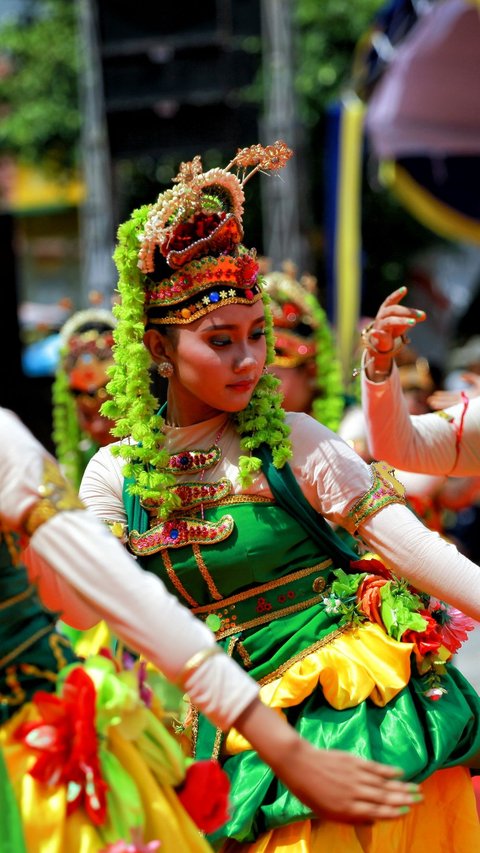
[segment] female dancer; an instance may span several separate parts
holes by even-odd
[[[114,423],[100,414],[100,409],[107,397],[108,369],[113,361],[112,351],[115,320],[111,312],[98,308],[92,308],[76,312],[68,319],[60,331],[62,345],[53,387],[53,437],[55,444],[55,454],[69,480],[78,489],[86,464],[99,447],[109,444],[113,439],[111,432]]]
[[[256,684],[215,645],[213,635],[169,594],[158,578],[141,571],[117,540],[84,508],[54,462],[13,413],[0,409],[0,796],[1,815],[0,852],[9,853],[146,853],[159,847],[168,853],[207,853],[209,847],[186,811],[205,832],[226,821],[225,782],[213,764],[190,764],[150,706],[142,671],[118,673],[112,661],[100,656],[81,664],[54,625],[58,613],[82,627],[107,618],[117,634],[185,688],[198,706],[223,730],[235,724],[291,788],[314,809],[359,820],[396,816],[414,797],[395,769],[347,755],[315,750],[277,715],[258,701]],[[19,558],[19,534],[31,542],[24,553],[31,579]],[[340,785],[341,772],[347,760],[349,779]],[[43,608],[37,592],[50,609]]]
[[[401,764],[409,779],[422,782],[424,802],[415,810],[388,823],[380,820],[367,828],[315,817],[277,778],[234,727],[225,737],[198,712],[192,697],[192,739],[196,757],[220,756],[231,781],[233,810],[230,822],[211,839],[229,851],[386,850],[419,853],[429,844],[466,853],[480,844],[480,833],[468,771],[462,765],[474,761],[480,747],[479,698],[448,661],[456,613],[430,596],[438,597],[476,617],[480,614],[478,568],[422,525],[405,506],[402,491],[385,464],[366,465],[341,439],[307,415],[284,413],[279,401],[278,381],[263,368],[274,357],[271,319],[254,253],[242,245],[243,184],[255,171],[280,168],[291,154],[283,143],[240,150],[227,168],[203,173],[200,157],[183,164],[173,186],[152,205],[138,209],[120,229],[116,260],[120,272],[114,371],[108,388],[114,400],[104,408],[116,421],[120,442],[100,450],[87,467],[80,493],[100,518],[125,529],[129,547],[146,570],[162,577],[170,590],[215,631],[218,643],[259,682],[261,700],[283,714],[312,744]],[[383,560],[359,561],[334,535],[328,521],[358,532]],[[147,381],[150,358],[169,379],[167,403],[158,414]]]
[[[341,376],[340,364],[336,355],[334,339],[326,316],[315,294],[316,278],[305,275],[297,280],[294,266],[289,262],[284,262],[282,271],[268,271],[265,275],[265,289],[270,299],[275,339],[275,359],[269,370],[280,380],[280,389],[283,395],[283,406],[288,411],[306,412],[334,431],[339,427],[345,405],[345,397]]]
[[[371,449],[375,457],[387,458],[392,465],[423,473],[460,477],[480,475],[480,401],[478,397],[470,400],[465,393],[463,402],[444,410],[411,418],[404,403],[400,388],[398,370],[393,356],[403,344],[402,336],[417,322],[425,320],[425,312],[400,304],[407,293],[407,288],[403,287],[386,297],[372,324],[363,334],[365,350],[362,389],[362,398]]]

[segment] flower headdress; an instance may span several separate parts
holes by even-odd
[[[61,346],[59,360],[52,389],[53,415],[53,436],[57,458],[61,464],[68,479],[78,488],[88,458],[83,449],[84,445],[92,444],[93,453],[97,448],[81,429],[79,424],[75,402],[75,393],[97,394],[107,396],[105,389],[108,380],[107,369],[112,363],[113,332],[116,322],[111,312],[97,307],[76,312],[65,323],[60,330]]]
[[[312,414],[319,421],[333,430],[338,430],[345,403],[340,364],[336,355],[334,338],[325,313],[315,295],[316,280],[313,276],[304,275],[297,281],[295,265],[288,261],[283,264],[283,271],[268,272],[265,276],[265,288],[270,298],[274,324],[275,352],[274,365],[290,368],[313,361],[315,365],[315,384],[316,392],[312,406]]]
[[[267,351],[267,362],[274,358],[272,321],[267,298],[263,290],[255,250],[248,250],[241,242],[243,235],[242,219],[245,183],[258,171],[276,171],[284,166],[293,153],[282,141],[269,146],[256,145],[239,150],[228,166],[203,172],[200,156],[181,166],[173,187],[161,194],[155,204],[135,210],[128,221],[120,225],[114,257],[119,274],[118,288],[122,301],[113,308],[118,324],[115,331],[114,364],[108,389],[113,399],[104,404],[102,412],[116,421],[114,434],[129,441],[111,448],[126,460],[125,475],[133,480],[129,490],[143,499],[162,497],[157,516],[166,517],[179,501],[169,487],[175,480],[167,469],[168,455],[164,449],[163,419],[158,413],[158,402],[152,393],[149,381],[150,356],[142,341],[146,325],[187,324],[225,304],[252,304],[262,299],[265,307]],[[275,466],[281,467],[291,454],[277,380],[266,374],[261,377],[247,408],[234,416],[243,449],[250,455],[240,456],[240,478],[245,485],[261,467],[260,459],[249,454],[264,443],[270,445]]]

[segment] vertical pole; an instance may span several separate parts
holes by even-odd
[[[293,81],[292,0],[262,0],[262,34],[265,87],[264,117],[261,123],[263,144],[269,144],[281,138],[294,150],[294,156],[280,173],[262,180],[262,212],[265,254],[270,258],[272,269],[280,269],[283,261],[291,260],[301,272],[309,270],[311,262],[310,253],[302,228],[306,210],[305,199],[307,195],[302,177],[304,167],[301,136],[296,111]],[[301,211],[300,197],[305,205]]]
[[[116,279],[112,255],[114,243],[110,153],[106,126],[101,63],[95,0],[78,0],[78,27],[80,51],[80,104],[83,117],[83,126],[81,143],[83,176],[86,189],[85,199],[80,211],[80,233],[82,278],[81,287],[84,306],[88,305],[90,292],[97,291],[103,298],[104,308],[110,307]]]

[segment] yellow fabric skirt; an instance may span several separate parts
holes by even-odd
[[[220,853],[338,853],[427,853],[480,853],[480,826],[472,781],[468,770],[462,766],[436,772],[420,785],[424,801],[412,806],[408,814],[395,820],[379,821],[369,826],[354,826],[338,822],[315,820],[299,821],[265,833],[254,842],[242,843],[230,840],[224,843]],[[365,622],[357,629],[337,637],[329,644],[293,663],[286,671],[261,687],[260,694],[263,702],[280,712],[303,701],[320,685],[329,704],[336,709],[354,707],[367,700],[382,708],[395,697],[409,682],[412,644],[396,642],[377,625]],[[233,728],[228,734],[225,745],[225,755],[234,755],[251,748],[248,742]]]
[[[458,767],[446,770],[438,771],[420,786],[425,801],[412,807],[408,814],[397,819],[378,821],[371,825],[355,826],[329,821],[313,820],[298,822],[264,834],[252,843],[227,842],[222,848],[222,853],[428,853],[477,853],[480,849],[480,828],[473,787],[469,772],[464,768]]]
[[[81,807],[67,816],[67,789],[65,785],[50,786],[37,781],[28,773],[37,758],[25,745],[14,738],[14,732],[21,723],[38,720],[38,716],[34,704],[28,703],[0,729],[0,743],[9,777],[19,809],[28,853],[99,853],[108,849],[108,845]],[[108,736],[108,749],[133,781],[140,796],[142,812],[142,842],[159,841],[161,853],[211,853],[211,848],[183,808],[172,786],[160,783],[134,745],[111,726]]]

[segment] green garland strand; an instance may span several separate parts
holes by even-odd
[[[77,490],[79,487],[86,463],[86,454],[82,452],[81,445],[86,442],[90,441],[92,445],[92,453],[96,449],[90,439],[80,428],[77,416],[75,401],[71,393],[67,374],[63,367],[64,359],[69,352],[64,346],[60,353],[60,358],[52,388],[52,397],[53,411],[52,415],[53,425],[52,437],[55,445],[56,458],[59,462],[66,477]]]
[[[314,418],[332,430],[337,431],[341,422],[345,406],[345,394],[343,384],[341,367],[336,351],[335,341],[325,312],[314,295],[307,293],[305,297],[305,301],[311,313],[315,326],[316,354],[315,358],[316,374],[316,386],[318,393],[313,400],[312,413]]]

